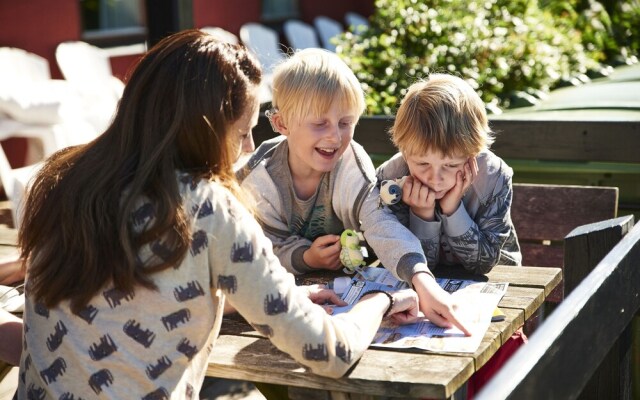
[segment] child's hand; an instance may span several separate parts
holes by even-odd
[[[311,247],[304,252],[303,257],[306,264],[313,268],[318,269],[336,270],[342,267],[342,265],[339,258],[341,249],[340,236],[336,235],[324,235],[315,239],[311,245]]]
[[[456,175],[456,183],[454,187],[445,194],[439,202],[444,215],[449,216],[457,210],[460,204],[461,199],[473,182],[478,174],[478,165],[475,157],[470,157],[464,165],[464,171],[458,171]]]
[[[409,206],[414,214],[425,221],[433,221],[435,213],[435,192],[431,191],[427,186],[422,184],[419,180],[415,179],[411,176],[407,176],[402,189],[402,201]]]
[[[409,289],[394,292],[390,292],[394,300],[394,304],[389,313],[389,315],[393,322],[397,324],[406,324],[415,322],[418,318],[419,312],[419,306],[417,293],[413,290]]]
[[[307,290],[308,294],[308,298],[314,303],[322,306],[328,314],[333,314],[333,306],[345,306],[349,304],[341,299],[333,290],[329,289],[324,285],[313,285],[303,286],[303,288]]]
[[[420,309],[431,322],[439,326],[447,328],[454,326],[461,330],[465,335],[470,336],[470,332],[461,322],[455,312],[455,304],[451,295],[439,286],[433,277],[426,273],[416,273],[412,279],[412,284],[418,294],[419,299]]]

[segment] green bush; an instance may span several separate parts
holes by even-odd
[[[489,108],[515,106],[518,99],[534,96],[563,84],[585,82],[588,72],[602,70],[601,64],[621,55],[628,62],[630,55],[638,51],[640,20],[638,1],[612,2],[610,12],[599,2],[582,0],[552,1],[504,0],[471,1],[467,0],[376,0],[376,10],[370,19],[369,28],[356,34],[347,32],[337,40],[338,52],[354,71],[365,88],[369,114],[393,114],[407,87],[416,80],[433,71],[454,73],[468,80],[481,96]],[[634,12],[629,12],[628,7],[635,7]]]
[[[582,42],[590,56],[599,61],[613,65],[626,64],[638,61],[636,57],[640,48],[640,0],[627,1],[609,0],[600,1],[570,0],[561,1],[555,0],[540,0],[541,7],[557,16],[556,23],[575,28],[580,33]]]

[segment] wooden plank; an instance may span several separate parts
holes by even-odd
[[[607,254],[631,229],[634,223],[634,216],[627,216],[582,226],[572,231],[565,240],[565,260],[567,272],[565,276],[565,290],[567,294],[571,293]],[[625,393],[625,387],[630,386],[631,327],[627,327],[621,336],[615,343],[607,355],[586,385],[579,398],[583,400],[592,399],[605,399],[614,398],[618,399],[629,398],[629,393]]]
[[[640,308],[640,269],[637,264],[640,257],[640,224],[637,224],[555,310],[530,338],[528,345],[520,349],[502,368],[477,396],[476,400],[513,399],[574,399],[578,397],[589,379],[605,357],[611,346],[629,326],[633,317]],[[626,392],[620,393],[623,398],[628,394],[628,387]]]
[[[506,316],[505,321],[496,322],[492,322],[491,327],[495,329],[499,329],[502,333],[501,334],[501,341],[503,345],[513,334],[519,328],[525,323],[524,310],[520,309],[505,308],[501,309]]]
[[[491,117],[490,125],[497,134],[496,140],[492,147],[493,151],[503,158],[550,160],[605,162],[621,162],[636,163],[640,162],[640,154],[637,150],[640,146],[640,121],[570,121],[548,120],[542,121],[525,119],[517,120],[503,120]]]
[[[490,281],[497,282],[509,282],[511,286],[521,286],[537,288],[543,288],[546,296],[560,283],[562,276],[562,270],[559,268],[535,267],[531,266],[524,269],[519,267],[497,265],[487,275]]]
[[[603,187],[563,185],[514,184],[513,200],[511,214],[521,247],[521,251],[523,258],[523,264],[550,267],[564,267],[564,246],[562,241],[566,235],[579,226],[616,217],[618,202],[618,188],[612,187]],[[559,303],[564,297],[564,285],[560,284],[547,298],[548,302]]]
[[[523,311],[525,320],[530,318],[544,302],[545,299],[544,288],[519,287],[510,285],[505,295],[501,300],[499,304],[499,308],[505,308],[518,309]]]
[[[519,240],[525,241],[536,240],[562,241],[572,230],[579,226],[616,217],[618,198],[618,187],[606,187],[562,185],[525,184],[517,183],[513,185],[513,201],[511,211],[511,215]],[[552,266],[560,267],[562,264]],[[541,265],[534,262],[533,265]],[[525,259],[525,263],[530,261]]]
[[[560,243],[553,243],[543,244],[541,239],[538,239],[534,242],[528,242],[524,239],[519,238],[519,242],[524,265],[533,265],[541,267],[560,267],[563,265],[564,255],[564,246]],[[517,234],[519,234],[518,230],[516,228]]]
[[[519,120],[507,120],[497,116],[490,116],[490,125],[497,135],[492,150],[499,156],[503,158],[558,161],[640,163],[640,156],[640,122],[619,120],[615,121],[572,121],[523,119]],[[391,155],[397,151],[389,139],[388,132],[393,123],[393,116],[363,116],[356,127],[354,137],[370,153]],[[273,132],[266,117],[261,116],[253,133],[256,144],[277,134]]]
[[[467,381],[474,369],[472,357],[449,357],[441,355],[383,351],[370,349],[366,351],[361,359],[345,377],[338,379],[325,378],[308,372],[288,355],[276,349],[268,340],[255,338],[227,335],[220,335],[210,358],[206,376],[211,376],[295,386],[327,390],[406,398],[448,398]]]
[[[595,267],[618,242],[630,231],[634,224],[634,217],[631,215],[585,225],[578,227],[569,233],[565,239],[565,271],[564,275],[565,287],[565,294],[568,295]]]
[[[293,387],[289,386],[288,389],[288,396],[289,400],[392,400],[392,398],[385,396],[386,397],[373,396],[354,393],[350,393],[331,391],[324,391],[306,388]]]

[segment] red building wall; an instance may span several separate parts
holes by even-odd
[[[80,40],[81,28],[78,0],[19,0],[0,0],[0,46],[17,47],[44,57],[49,61],[53,78],[61,78],[61,74],[55,62],[55,49],[59,43],[68,40]]]
[[[53,78],[63,78],[55,62],[55,48],[61,42],[69,40],[81,40],[81,26],[79,0],[0,0],[0,46],[18,47],[44,57],[49,61]],[[247,22],[261,22],[261,0],[235,0],[231,3],[227,0],[192,0],[193,10],[193,27],[218,26],[238,35],[241,25]],[[316,15],[325,15],[344,23],[344,14],[348,11],[354,11],[366,16],[370,15],[374,9],[374,0],[299,0],[300,19],[311,24]],[[112,59],[113,74],[124,80],[130,67],[138,60],[139,56],[133,55]]]
[[[261,22],[261,0],[235,0],[232,7],[227,0],[193,0],[193,17],[194,27],[217,26],[227,30],[237,35],[241,26],[247,22]],[[314,17],[318,15],[325,15],[344,23],[344,14],[348,11],[354,11],[368,17],[374,10],[374,0],[327,0],[323,1],[313,0],[299,0],[300,19],[308,23],[312,22]]]
[[[302,20],[308,23],[312,23],[314,18],[319,15],[324,15],[340,22],[344,25],[344,14],[349,11],[356,12],[364,16],[369,16],[373,13],[374,7],[374,0],[326,0],[322,1],[314,0],[299,0],[301,16]]]
[[[228,0],[193,0],[193,19],[194,27],[199,28],[205,26],[216,26],[238,35],[241,25],[247,22],[256,21],[260,21],[261,5],[261,0],[235,0],[231,2]]]

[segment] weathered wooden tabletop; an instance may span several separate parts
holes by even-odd
[[[363,398],[363,395],[404,398],[450,398],[469,378],[474,372],[487,362],[500,347],[543,303],[545,298],[561,281],[561,269],[554,268],[496,266],[487,276],[476,276],[441,267],[435,270],[436,276],[484,279],[495,282],[509,282],[509,288],[499,305],[506,315],[505,321],[492,323],[475,354],[461,353],[436,354],[417,349],[369,349],[352,369],[341,379],[325,378],[311,373],[286,354],[275,348],[272,344],[237,316],[225,318],[220,336],[212,353],[207,371],[208,376],[254,381],[284,385],[294,388],[303,389],[305,398],[309,399],[309,389],[317,389],[335,394],[342,392],[344,398],[349,398],[349,393],[358,395],[350,398]],[[321,282],[321,278],[311,278],[302,283]],[[329,398],[318,394],[317,398]]]

